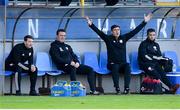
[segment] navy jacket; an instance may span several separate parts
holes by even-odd
[[[117,41],[113,35],[107,35],[101,31],[93,24],[90,26],[92,30],[93,30],[105,41],[107,49],[108,61],[108,63],[112,63],[119,64],[127,63],[126,58],[126,42],[130,39],[142,29],[146,24],[147,23],[143,21],[140,25],[139,25],[133,30],[128,33],[119,36],[118,40]]]
[[[16,66],[19,66],[23,68],[25,67],[25,68],[27,67],[23,64],[26,62],[28,63],[28,67],[26,68],[30,69],[30,67],[33,63],[33,48],[26,48],[24,43],[20,43],[20,44],[15,45],[11,51],[8,57],[7,57],[5,61],[6,65],[8,65],[12,64]]]
[[[156,57],[162,56],[161,50],[160,49],[159,44],[154,41],[152,41],[147,38],[146,40],[142,41],[139,47],[138,52],[138,62],[141,69],[145,66],[152,66],[157,64],[158,62],[158,60],[152,58],[154,57],[152,56],[158,56]],[[150,58],[145,57],[147,56]],[[151,58],[152,60],[150,60]]]
[[[67,43],[62,43],[56,40],[55,41],[51,43],[51,47],[50,48],[49,53],[54,63],[56,64],[57,68],[61,69],[65,67],[63,66],[70,65],[71,61],[78,62],[79,62],[77,57],[74,53],[70,45],[66,44]]]

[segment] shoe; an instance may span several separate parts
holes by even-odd
[[[34,91],[30,91],[29,96],[39,96],[39,94],[37,94],[35,90]]]
[[[170,90],[171,92],[175,94],[178,89],[180,86],[180,84],[175,84]]]
[[[103,87],[96,87],[96,89],[95,90],[102,94],[104,94],[104,90]]]
[[[125,88],[123,94],[129,94],[129,88]]]
[[[120,95],[120,89],[121,88],[117,87],[115,88],[117,96],[119,93]]]
[[[90,94],[93,95],[99,95],[101,94],[97,91],[90,91]]]
[[[165,89],[163,92],[163,94],[175,94],[169,90]]]
[[[20,90],[17,90],[16,92],[16,96],[21,96],[22,95]]]

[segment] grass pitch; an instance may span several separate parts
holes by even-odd
[[[61,97],[41,96],[0,96],[0,109],[8,108],[9,109],[14,109],[16,108],[21,109],[19,108],[25,109],[27,108],[32,109],[36,108],[37,109],[85,109],[133,109],[180,109],[180,95],[107,95],[93,96],[87,95],[89,96],[81,97]]]

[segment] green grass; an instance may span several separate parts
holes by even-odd
[[[78,97],[60,97],[40,96],[35,97],[31,96],[0,96],[0,108],[7,108],[11,109],[18,108],[31,108],[52,109],[58,108],[61,109],[75,109],[73,108],[80,109],[84,109],[82,108],[89,109],[121,109],[130,108],[135,109],[133,108],[138,108],[147,109],[145,108],[154,109],[164,108],[169,109],[180,109],[180,95],[102,95],[98,96],[94,96]]]

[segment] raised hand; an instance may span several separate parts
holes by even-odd
[[[33,65],[31,65],[31,72],[35,72],[36,71],[36,67]]]
[[[73,66],[76,68],[77,68],[81,65],[78,63],[77,63]]]
[[[85,16],[85,18],[87,21],[88,25],[92,25],[93,22],[92,21],[88,16]]]
[[[75,62],[73,61],[72,60],[70,65],[72,66],[75,66]]]
[[[144,16],[144,21],[146,22],[151,21],[149,20],[151,19],[153,15],[154,14],[150,13],[146,16]]]

